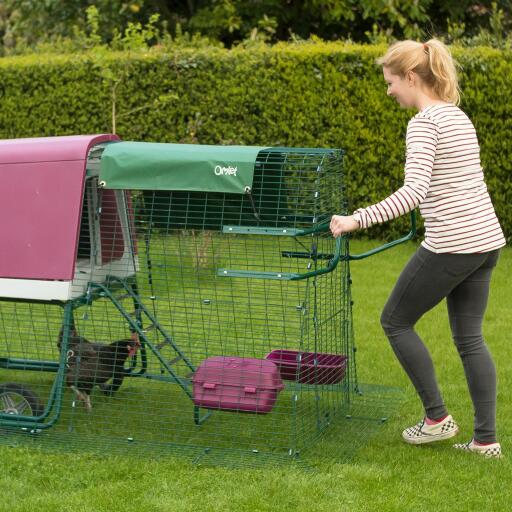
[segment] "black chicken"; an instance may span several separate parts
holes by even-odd
[[[106,395],[112,395],[118,390],[122,383],[125,375],[124,365],[128,357],[133,357],[140,346],[139,339],[122,339],[109,344],[91,342],[78,335],[76,329],[72,328],[68,342],[66,384],[75,392],[78,399],[83,401],[87,410],[91,411],[92,407],[90,399],[90,394],[94,385],[98,385]],[[60,351],[63,333],[62,328],[57,345]],[[107,384],[110,379],[111,383]]]

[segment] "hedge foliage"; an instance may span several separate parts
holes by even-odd
[[[0,138],[111,132],[112,96],[116,96],[117,133],[125,140],[192,143],[340,147],[346,151],[345,167],[350,208],[368,205],[381,199],[401,185],[405,152],[404,137],[408,120],[415,112],[401,110],[394,101],[386,96],[386,88],[375,59],[385,51],[385,47],[334,43],[311,42],[228,50],[215,48],[119,53],[91,52],[74,56],[28,56],[0,59]],[[487,184],[508,239],[512,239],[512,87],[512,52],[483,48],[452,49],[461,67],[462,107],[472,119],[479,135]],[[374,229],[371,234],[391,237],[406,230],[407,218]]]

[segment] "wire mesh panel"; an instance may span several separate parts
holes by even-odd
[[[352,331],[347,239],[334,239],[327,230],[331,214],[345,211],[341,152],[337,150],[276,148],[261,150],[255,162],[253,184],[242,194],[165,190],[114,191],[101,188],[93,172],[86,181],[75,277],[69,301],[23,302],[3,301],[0,336],[5,354],[0,355],[0,403],[2,438],[22,429],[34,436],[59,436],[67,442],[86,437],[97,446],[106,446],[113,441],[126,443],[127,448],[145,450],[148,446],[195,447],[204,455],[219,450],[292,456],[314,448],[314,442],[337,417],[345,413],[357,384]]]

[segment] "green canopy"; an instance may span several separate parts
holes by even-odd
[[[107,145],[101,157],[99,179],[104,187],[110,189],[189,191],[215,192],[243,194],[247,187],[252,188],[255,161],[259,152],[268,148],[251,146],[226,146],[133,142],[120,142]]]

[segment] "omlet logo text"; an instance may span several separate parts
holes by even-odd
[[[237,167],[227,166],[229,167],[223,167],[219,165],[215,166],[214,171],[215,175],[220,176],[224,175],[227,176],[237,176]]]

